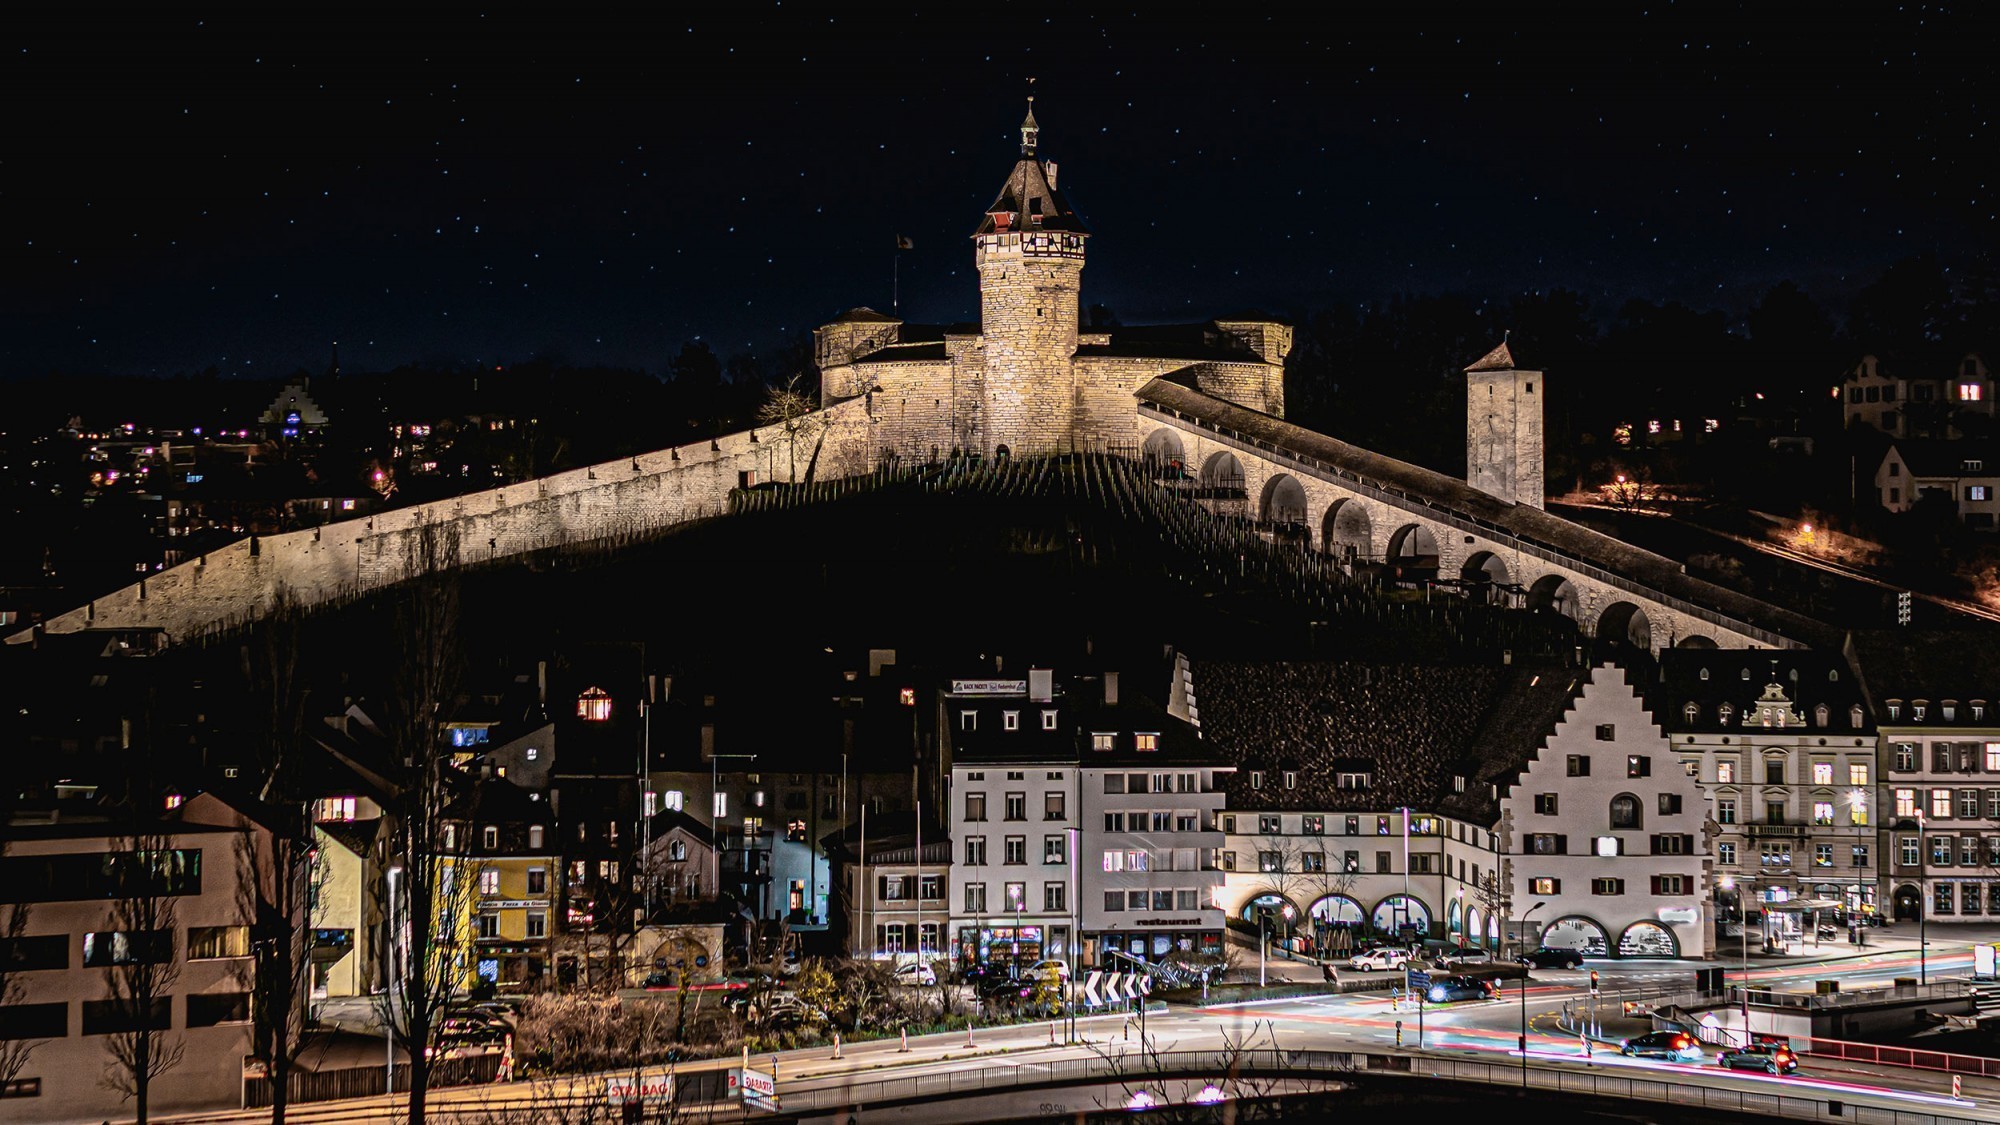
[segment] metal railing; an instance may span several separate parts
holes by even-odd
[[[1544,1061],[1470,1059],[1428,1052],[1398,1053],[1259,1049],[1255,1050],[1146,1052],[1007,1064],[805,1088],[779,1090],[781,1111],[794,1114],[1022,1089],[1106,1082],[1135,1089],[1188,1078],[1219,1081],[1236,1096],[1283,1095],[1256,1085],[1258,1079],[1351,1081],[1360,1076],[1415,1077],[1503,1085],[1516,1089],[1632,1100],[1715,1111],[1818,1121],[1832,1119],[1899,1125],[1957,1125],[1970,1120],[1945,1114],[1857,1104],[1854,1098],[1711,1086],[1689,1080],[1689,1075],[1557,1065]]]
[[[2000,1077],[2000,1059],[1986,1057],[1831,1039],[1811,1038],[1792,1040],[1801,1053],[1815,1057],[1986,1077]]]
[[[1880,1003],[1885,1000],[1961,1000],[1973,995],[1966,981],[1952,980],[1926,985],[1903,985],[1862,989],[1850,992],[1816,993],[1789,992],[1755,989],[1749,990],[1749,1002],[1760,1007],[1791,1008],[1811,1010]],[[1732,1003],[1742,1003],[1743,987],[1731,986]]]

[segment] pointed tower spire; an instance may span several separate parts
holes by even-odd
[[[1021,126],[1021,154],[1025,157],[1035,157],[1037,147],[1039,128],[1033,113],[1034,94],[1033,89],[1035,78],[1028,78],[1029,90],[1027,97],[1028,109],[1027,114]]]

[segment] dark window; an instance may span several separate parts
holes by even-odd
[[[1534,801],[1534,810],[1537,815],[1558,815],[1559,802],[1558,794],[1552,793],[1535,794]]]
[[[0,938],[0,968],[10,971],[59,970],[68,968],[68,937],[65,933],[9,939]]]
[[[47,856],[0,856],[0,887],[6,887],[9,901],[21,903],[76,901],[117,898],[122,888],[168,895],[197,895],[201,893],[200,849],[173,849],[142,855],[134,852],[82,853]]]
[[[0,1005],[0,1041],[51,1038],[59,1038],[67,1035],[67,1004],[62,1002],[31,1004]]]
[[[1590,776],[1590,757],[1583,755],[1569,755],[1567,759],[1567,775],[1573,777]]]
[[[1616,741],[1615,724],[1600,724],[1595,727],[1595,738],[1600,741]]]
[[[116,1000],[84,1001],[82,1005],[82,1034],[87,1035],[125,1033],[141,1030],[170,1030],[172,1026],[171,1015],[172,1004],[170,996],[152,1000],[150,1008],[142,1008],[136,1001]]]
[[[215,1026],[224,1023],[247,1022],[249,1018],[249,999],[247,991],[209,994],[191,994],[187,996],[186,1026],[190,1028]]]
[[[1640,778],[1650,776],[1650,757],[1643,755],[1629,755],[1628,760],[1628,778]]]
[[[1661,793],[1658,800],[1659,806],[1659,812],[1663,815],[1669,815],[1681,813],[1683,809],[1683,798],[1681,794]]]
[[[1642,826],[1640,801],[1632,794],[1620,794],[1611,800],[1609,808],[1609,824],[1612,829],[1637,829]]]

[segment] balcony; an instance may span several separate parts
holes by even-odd
[[[1810,826],[1803,824],[1777,823],[1753,823],[1745,826],[1747,835],[1753,838],[1804,838],[1810,834]]]

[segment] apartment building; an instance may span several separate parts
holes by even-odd
[[[1879,809],[1876,730],[1853,671],[1839,655],[1798,651],[1670,650],[1662,654],[1658,681],[1648,693],[1652,711],[1672,742],[1680,769],[1697,779],[1710,798],[1717,831],[1713,842],[1715,910],[1722,938],[1734,938],[1747,915],[1768,944],[1788,946],[1800,940],[1813,912],[1870,913],[1877,907]]]

